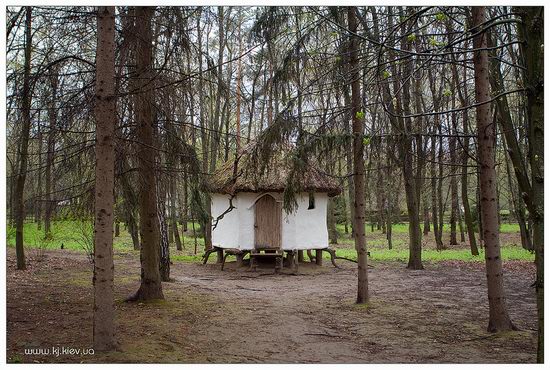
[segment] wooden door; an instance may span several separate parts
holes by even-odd
[[[257,200],[255,207],[255,247],[266,248],[281,248],[281,229],[282,209],[280,203],[277,203],[273,197],[269,195],[266,195]]]

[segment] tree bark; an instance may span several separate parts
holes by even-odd
[[[430,167],[431,185],[431,198],[432,220],[434,236],[436,243],[436,250],[440,250],[443,249],[442,239],[441,241],[439,226],[438,207],[438,200],[436,168],[436,141],[435,136],[431,136],[431,163]]]
[[[180,236],[178,228],[177,218],[176,205],[176,199],[177,195],[174,176],[170,176],[170,222],[177,251],[182,251],[182,245]]]
[[[36,192],[38,199],[35,200],[35,221],[37,225],[37,229],[39,232],[42,228],[42,166],[42,157],[43,137],[40,118],[42,113],[39,110],[38,114],[38,133],[37,137],[38,141],[38,168],[37,175],[37,187]]]
[[[361,101],[359,81],[359,72],[358,53],[359,45],[357,37],[351,35],[349,49],[349,65],[351,89],[351,106],[353,141],[353,155],[354,203],[354,224],[353,231],[355,238],[355,247],[357,252],[358,274],[358,286],[356,303],[360,304],[368,302],[368,280],[366,239],[365,230],[365,182],[364,151],[364,143],[363,139],[364,131],[364,119],[361,115]],[[357,21],[355,13],[356,7],[347,7],[348,26],[352,35],[357,32]]]
[[[480,104],[476,107],[477,132],[478,136],[480,171],[481,214],[483,226],[483,239],[485,246],[485,255],[489,308],[489,318],[488,331],[493,332],[515,329],[508,313],[505,301],[502,261],[500,252],[495,162],[494,157],[496,143],[495,138],[495,126],[492,121],[489,103],[481,104],[490,101],[489,84],[489,67],[487,47],[487,38],[485,32],[480,32],[474,39],[474,56],[475,90],[476,103]],[[472,7],[474,29],[485,22],[485,7]]]
[[[457,166],[456,155],[457,148],[456,141],[456,115],[454,112],[452,115],[452,135],[449,140],[450,159],[451,165],[450,176],[451,198],[451,210],[450,227],[451,228],[449,245],[458,245],[457,236],[458,202],[458,187],[456,173],[456,164]],[[453,108],[454,110],[454,103]]]
[[[154,7],[136,7],[136,14],[136,50],[137,54],[136,83],[138,90],[136,95],[137,101],[136,113],[137,127],[137,135],[139,142],[137,150],[139,180],[139,215],[141,246],[140,258],[141,264],[141,283],[138,290],[129,300],[141,300],[164,299],[159,270],[159,262],[160,238],[157,208],[157,198],[155,166],[155,151],[153,147],[153,104],[151,83],[152,79],[152,38],[151,21],[154,11]]]
[[[54,165],[55,145],[57,125],[57,114],[56,105],[58,97],[58,66],[54,66],[52,69],[52,74],[49,79],[51,89],[47,112],[49,122],[49,126],[47,138],[47,149],[45,175],[45,203],[46,207],[44,224],[45,224],[44,233],[45,239],[52,239],[51,228],[51,221],[56,202],[52,200],[52,194],[54,193],[55,183],[52,173],[54,169]]]
[[[524,68],[524,85],[527,90],[527,114],[529,125],[529,160],[531,167],[532,191],[533,200],[528,205],[533,228],[533,245],[535,250],[537,306],[538,320],[538,338],[537,363],[544,363],[544,53],[542,48],[544,41],[544,7],[522,7],[518,9],[521,21],[518,25],[519,35],[522,41],[520,47]]]
[[[398,119],[403,136],[400,139],[400,153],[402,160],[402,171],[403,175],[409,224],[409,258],[407,268],[415,270],[423,269],[421,256],[422,248],[422,235],[420,221],[420,195],[419,191],[420,179],[419,173],[414,171],[414,161],[412,123],[410,118]],[[410,115],[410,106],[411,102],[410,89],[410,79],[406,78],[402,86],[402,107],[401,109],[406,116]],[[406,61],[404,67],[404,73],[406,77],[412,75],[412,61]],[[401,44],[402,50],[410,50],[410,45],[403,37]],[[401,26],[403,34],[405,31],[405,25],[403,22]],[[416,163],[419,171],[420,169],[420,158]],[[416,146],[422,144],[417,140]]]
[[[32,32],[32,7],[26,6],[25,31],[25,49],[24,70],[22,100],[22,122],[20,140],[18,149],[19,165],[19,170],[17,177],[14,198],[15,198],[16,240],[16,249],[17,269],[22,270],[26,270],[26,263],[23,238],[23,231],[25,216],[24,190],[27,172],[28,158],[28,150],[31,122],[30,112],[31,106],[31,78],[30,74],[31,70]]]
[[[157,211],[159,228],[160,246],[159,272],[160,272],[161,281],[167,282],[170,281],[170,255],[169,251],[168,228],[168,224],[166,221],[166,208],[165,204],[166,198],[166,192],[161,176],[157,176]]]
[[[115,348],[115,332],[114,323],[115,313],[114,298],[113,229],[114,199],[114,162],[115,158],[114,141],[114,126],[116,121],[115,74],[115,7],[99,7],[97,19],[98,35],[96,58],[96,77],[95,100],[96,134],[96,160],[95,179],[94,268],[93,284],[94,288],[94,310],[93,333],[94,349],[98,351],[107,351]]]

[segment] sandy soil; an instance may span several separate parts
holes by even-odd
[[[143,304],[122,302],[139,284],[139,257],[135,254],[115,254],[118,351],[92,354],[53,354],[53,348],[87,351],[92,343],[92,303],[91,266],[83,254],[67,251],[48,251],[45,256],[30,250],[28,271],[16,271],[14,251],[9,247],[7,278],[7,362],[107,362],[264,363],[533,363],[536,358],[536,305],[533,287],[534,265],[527,262],[506,262],[505,275],[510,315],[520,331],[498,334],[486,333],[488,312],[483,264],[451,262],[427,265],[424,271],[408,271],[401,263],[374,263],[369,272],[370,305],[354,305],[356,286],[356,268],[352,262],[340,262],[342,269],[302,264],[297,276],[288,271],[275,275],[270,267],[252,273],[228,263],[224,272],[215,264],[177,263],[172,264],[173,282],[163,284],[166,301]],[[24,354],[31,348],[51,349],[49,354]]]

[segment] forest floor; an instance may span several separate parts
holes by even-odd
[[[307,263],[301,264],[297,276],[287,269],[275,276],[272,267],[261,268],[254,274],[245,268],[237,269],[234,262],[227,263],[225,271],[220,271],[219,265],[174,261],[171,268],[172,282],[162,283],[166,300],[144,304],[123,302],[139,285],[139,252],[115,250],[115,290],[118,351],[106,353],[87,354],[92,344],[92,266],[84,253],[72,250],[46,250],[28,249],[28,270],[16,271],[14,248],[7,248],[7,362],[80,362],[93,363],[116,362],[179,363],[534,363],[536,359],[536,311],[535,292],[531,286],[535,271],[532,261],[518,260],[504,261],[507,303],[512,319],[520,330],[501,334],[487,334],[488,312],[484,262],[451,260],[425,263],[425,271],[408,271],[402,262],[372,260],[369,272],[370,305],[354,305],[357,279],[356,264],[340,260],[341,269],[333,268],[327,260],[322,267]]]

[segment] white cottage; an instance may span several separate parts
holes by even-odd
[[[318,254],[318,262],[322,250],[329,247],[327,224],[327,206],[329,197],[338,195],[341,190],[337,182],[323,173],[312,163],[307,164],[294,183],[300,190],[296,197],[297,205],[292,213],[286,213],[283,209],[283,192],[287,184],[291,166],[288,151],[272,158],[263,174],[252,158],[253,148],[249,146],[244,149],[236,162],[232,160],[224,164],[212,177],[209,186],[212,201],[211,210],[214,221],[212,228],[212,246],[225,250],[252,251],[251,257],[259,250],[279,250],[281,255],[285,251],[295,255],[294,251],[316,250]]]

